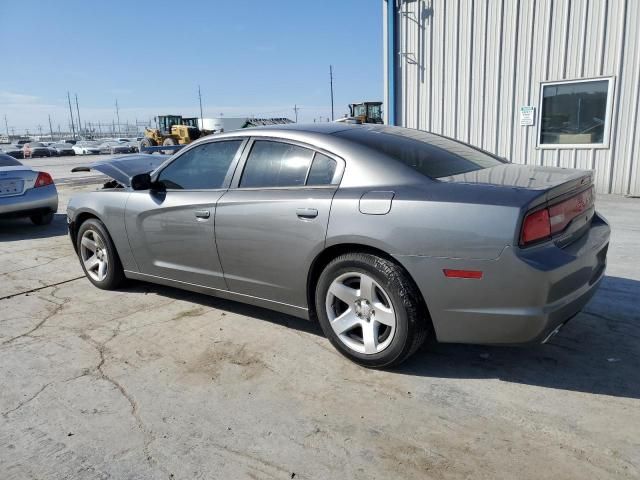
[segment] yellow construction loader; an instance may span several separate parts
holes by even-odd
[[[186,145],[201,137],[203,132],[198,129],[197,122],[185,122],[182,116],[176,115],[164,115],[156,117],[157,128],[145,128],[144,137],[140,143],[140,151],[150,147],[165,146]],[[162,153],[173,153],[173,149],[168,149]],[[194,119],[185,119],[189,121]]]

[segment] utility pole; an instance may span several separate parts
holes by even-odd
[[[51,141],[53,141],[53,132],[51,120],[51,116],[49,114],[48,116],[48,120],[50,129],[50,133]]]
[[[199,107],[200,105],[200,118],[201,122],[200,127],[201,130],[204,129],[203,116],[202,99],[200,85],[198,85]]]
[[[6,131],[7,136],[9,139],[9,131],[8,122],[6,114],[4,116]]]
[[[121,136],[120,129],[120,125],[119,108],[117,98],[115,102],[116,113],[118,125],[118,136]],[[115,131],[115,128],[114,129]]]
[[[294,111],[295,117],[295,121],[297,124],[298,120],[298,113],[299,109],[296,104],[293,109]]]
[[[68,98],[68,102],[71,119],[71,125],[73,137],[74,141],[76,138],[75,130],[74,121],[71,103],[70,96],[69,92],[67,92]]]
[[[334,100],[333,83],[333,79],[332,66],[330,65],[330,82],[331,102],[331,121],[335,120],[334,119]]]
[[[77,113],[78,125],[79,135],[81,135],[82,128],[82,124],[80,118],[79,106],[78,101],[78,97],[76,92],[75,97],[76,109]]]

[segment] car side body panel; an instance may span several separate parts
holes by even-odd
[[[131,192],[121,189],[106,189],[92,192],[77,194],[70,200],[67,209],[67,215],[71,235],[73,240],[78,227],[78,218],[86,215],[95,217],[104,223],[114,243],[124,269],[132,271],[139,271],[130,246],[125,224],[125,207]]]

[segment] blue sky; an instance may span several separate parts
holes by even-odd
[[[157,114],[176,113],[191,116],[199,115],[197,88],[201,84],[205,116],[241,116],[248,115],[293,117],[293,104],[300,106],[299,121],[308,121],[330,115],[328,67],[333,64],[336,116],[346,113],[348,103],[363,100],[383,100],[382,54],[382,8],[380,0],[220,0],[179,2],[161,1],[29,1],[0,0],[0,132],[4,132],[4,113],[16,130],[48,124],[47,115],[52,115],[54,126],[68,124],[67,91],[78,94],[82,120],[110,122],[115,115],[114,102],[118,98],[121,120],[147,119]]]

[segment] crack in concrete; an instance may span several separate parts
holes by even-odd
[[[154,459],[150,452],[149,446],[156,439],[152,432],[148,429],[142,420],[139,413],[139,406],[135,399],[120,382],[111,376],[105,371],[105,367],[107,359],[107,344],[118,336],[122,332],[121,328],[125,317],[122,317],[109,338],[101,343],[95,340],[85,333],[80,334],[80,338],[94,347],[98,353],[99,357],[99,362],[93,370],[97,373],[99,378],[113,385],[126,400],[130,406],[130,412],[136,423],[137,427],[143,435],[143,453],[146,461],[150,467],[156,466],[169,476],[170,472],[167,470]]]
[[[85,274],[80,276],[76,277],[51,284],[43,285],[43,286],[19,292],[14,293],[1,297],[0,296],[0,300],[4,300],[12,298],[18,296],[35,292],[51,287],[55,287],[81,279],[85,278]]]
[[[27,399],[19,402],[17,406],[13,408],[2,413],[2,417],[7,418],[9,414],[13,413],[29,403],[39,396],[44,390],[55,382],[49,382],[43,386],[33,395]]]
[[[27,337],[32,335],[36,331],[42,327],[45,323],[60,312],[71,299],[72,298],[68,297],[60,300],[63,302],[59,304],[50,312],[39,322],[32,328],[26,332],[10,338],[0,343],[1,346],[7,345],[21,338]],[[56,292],[59,290],[59,286],[55,286],[52,292],[51,291],[51,296],[55,297]]]

